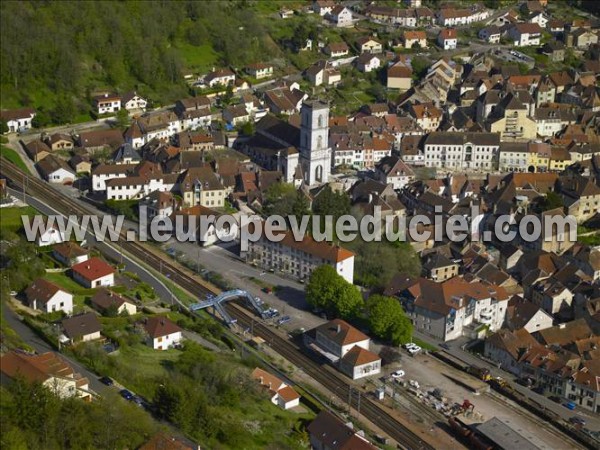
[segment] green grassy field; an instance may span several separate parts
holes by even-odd
[[[199,71],[207,71],[217,64],[219,57],[210,44],[206,44],[201,46],[194,46],[190,44],[179,42],[176,46],[188,70]]]
[[[21,208],[16,207],[2,208],[0,211],[0,228],[11,231],[16,232],[22,228],[22,216],[26,215],[31,217],[37,214],[39,214],[37,210],[29,206]]]
[[[30,170],[16,151],[3,145],[0,148],[0,154],[16,165],[23,170],[28,173],[30,173]]]
[[[70,278],[63,272],[59,272],[55,273],[46,273],[44,276],[45,279],[52,282],[71,293],[80,296],[94,295],[95,289],[86,289]]]

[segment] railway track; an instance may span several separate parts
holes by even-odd
[[[351,406],[358,408],[359,402],[361,414],[381,429],[405,448],[413,450],[421,449],[430,450],[434,448],[384,410],[372,399],[346,381],[342,376],[332,371],[330,367],[318,363],[303,353],[298,346],[257,320],[254,315],[240,305],[230,304],[227,311],[242,325],[248,327],[252,326],[255,334],[265,339],[275,351],[313,378],[344,402],[349,398]],[[80,216],[88,214],[96,214],[96,212],[56,191],[45,182],[23,173],[18,167],[2,157],[0,161],[0,173],[13,183],[18,188],[22,187],[27,194],[48,202],[54,208],[63,214]],[[172,282],[199,297],[219,293],[206,287],[178,267],[150,252],[139,243],[126,240],[126,229],[118,236],[121,247],[130,254],[152,267],[162,266],[162,274],[167,276]]]

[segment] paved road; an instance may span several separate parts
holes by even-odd
[[[449,348],[448,352],[454,356],[470,364],[482,367],[487,367],[491,372],[492,376],[497,377],[501,377],[505,380],[515,389],[550,410],[557,414],[567,421],[575,415],[585,418],[587,423],[586,427],[594,431],[600,431],[600,417],[580,407],[573,411],[569,410],[561,405],[553,402],[546,397],[538,394],[529,389],[514,382],[515,376],[479,358],[468,352],[462,350],[461,346],[468,341],[465,337],[456,341],[448,342]],[[418,332],[414,332],[416,337],[434,345],[438,346],[442,342]]]

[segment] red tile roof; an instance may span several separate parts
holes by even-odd
[[[369,339],[369,337],[343,320],[339,319],[335,319],[316,328],[316,331],[339,345],[346,345],[361,342]]]
[[[347,352],[342,359],[346,363],[354,367],[360,366],[382,360],[378,355],[357,345]]]
[[[114,273],[115,271],[110,265],[101,259],[97,257],[93,257],[88,260],[78,264],[74,265],[72,268],[73,273],[77,273],[80,277],[88,281],[93,281],[97,279]]]
[[[0,360],[1,372],[11,378],[22,376],[26,380],[31,382],[35,381],[39,382],[43,382],[52,376],[63,377],[73,377],[74,373],[73,369],[59,356],[53,352],[49,352],[38,355],[32,355],[14,352],[11,352],[4,355]]]
[[[180,327],[167,318],[163,316],[157,316],[148,318],[144,326],[148,334],[153,338],[163,337],[169,335],[183,331]]]

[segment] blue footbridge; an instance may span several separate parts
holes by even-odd
[[[207,296],[204,301],[190,305],[190,311],[196,311],[212,307],[215,312],[219,315],[228,326],[232,326],[236,323],[236,319],[232,318],[226,310],[223,303],[235,299],[240,298],[244,299],[262,318],[266,317],[268,311],[262,301],[244,290],[236,289],[235,290],[225,291],[215,296]]]

